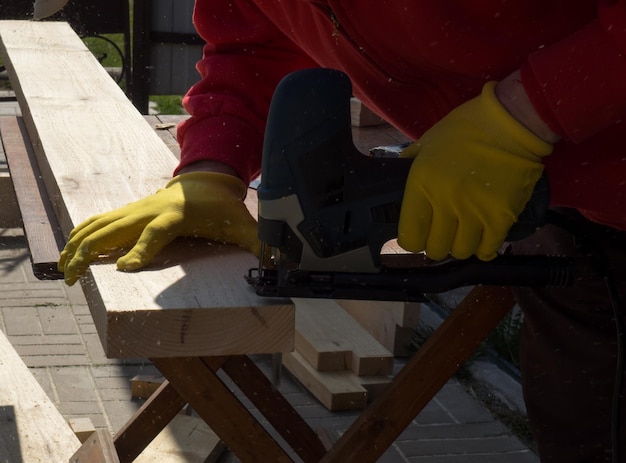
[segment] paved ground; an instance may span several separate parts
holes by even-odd
[[[95,426],[116,432],[142,403],[131,399],[129,379],[138,374],[158,374],[146,360],[118,361],[105,357],[85,300],[79,287],[67,287],[62,282],[37,281],[32,274],[25,240],[18,223],[6,223],[0,230],[0,326],[65,418],[89,417]],[[381,461],[397,463],[408,462],[431,463],[476,462],[537,463],[538,458],[485,409],[457,381],[450,381],[399,438]],[[281,387],[287,398],[313,427],[325,427],[339,433],[346,429],[355,417],[355,413],[329,413],[303,387],[286,376]],[[2,210],[7,213],[16,206],[5,199]],[[225,455],[223,462],[238,461],[231,455]],[[258,363],[267,369],[267,360],[261,357]],[[0,107],[0,115],[12,110]],[[397,361],[397,369],[401,368],[403,362]]]

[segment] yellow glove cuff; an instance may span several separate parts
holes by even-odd
[[[464,107],[477,106],[468,112],[476,119],[477,125],[484,127],[493,140],[502,139],[508,148],[515,146],[522,148],[512,153],[530,160],[532,155],[542,158],[552,152],[553,146],[536,135],[513,117],[499,101],[495,92],[497,82],[491,81],[485,84],[480,95],[464,104]],[[404,149],[399,156],[413,158],[418,155],[421,148],[420,139]]]
[[[487,121],[497,121],[497,126],[490,125],[495,130],[500,132],[498,135],[504,136],[523,147],[529,152],[541,157],[547,156],[552,152],[553,146],[540,138],[522,124],[509,113],[500,102],[497,97],[495,91],[497,82],[491,81],[485,84],[479,97],[475,101],[482,105],[482,113]]]
[[[247,191],[247,187],[243,181],[237,177],[227,174],[215,172],[198,171],[181,174],[174,177],[166,184],[165,189],[185,181],[210,182],[214,184],[219,184],[224,188],[231,192],[235,196],[242,199],[245,198]]]

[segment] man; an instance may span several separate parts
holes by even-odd
[[[248,182],[259,173],[263,130],[270,98],[278,81],[291,71],[318,66],[340,69],[350,75],[355,93],[363,102],[416,141],[404,154],[414,159],[405,190],[399,226],[399,244],[413,252],[425,251],[432,259],[478,257],[487,261],[495,256],[545,167],[551,184],[551,205],[562,209],[585,236],[600,239],[612,264],[600,270],[591,258],[598,253],[549,226],[515,248],[528,253],[565,251],[583,257],[581,282],[567,290],[518,291],[526,316],[525,346],[522,360],[526,402],[542,462],[610,462],[612,397],[615,372],[615,320],[609,299],[601,286],[607,267],[625,297],[626,263],[626,153],[624,121],[626,114],[626,0],[508,0],[435,0],[325,0],[319,1],[197,0],[194,18],[196,28],[207,44],[198,68],[203,79],[187,93],[183,103],[192,116],[178,128],[182,160],[168,186],[151,196],[89,220],[74,230],[58,264],[72,285],[93,258],[110,247],[132,247],[117,263],[121,270],[138,270],[178,235],[200,236],[235,243],[257,252],[256,225],[242,204]]]

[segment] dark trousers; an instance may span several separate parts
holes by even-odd
[[[562,211],[572,222],[580,234],[587,236],[588,240],[574,239],[570,233],[552,225],[545,226],[531,237],[511,245],[515,254],[557,254],[573,256],[577,263],[576,281],[572,287],[559,289],[551,288],[520,288],[515,290],[517,300],[525,315],[522,339],[521,369],[525,402],[542,463],[598,463],[611,461],[611,419],[616,368],[616,323],[605,282],[598,268],[598,253],[583,242],[593,242],[608,259],[608,269],[619,290],[622,315],[626,310],[626,232],[594,224],[571,210]],[[626,444],[626,413],[622,412],[621,442]],[[626,463],[626,445],[621,445],[621,461]]]

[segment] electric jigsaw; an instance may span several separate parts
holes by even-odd
[[[432,263],[422,254],[380,254],[384,245],[397,237],[401,202],[412,159],[368,156],[360,152],[353,144],[350,112],[351,82],[342,71],[321,68],[298,71],[285,77],[277,87],[270,106],[263,148],[261,181],[258,187],[258,231],[261,242],[272,250],[273,268],[264,267],[265,256],[261,255],[259,268],[250,270],[246,278],[260,296],[415,301],[426,301],[426,293],[437,293],[463,286],[483,284],[517,286],[566,286],[572,282],[574,265],[568,258],[556,256],[516,256],[503,254],[488,262],[473,258]],[[545,174],[538,183],[531,199],[506,238],[511,241],[528,236],[544,223],[548,207],[549,187]]]

